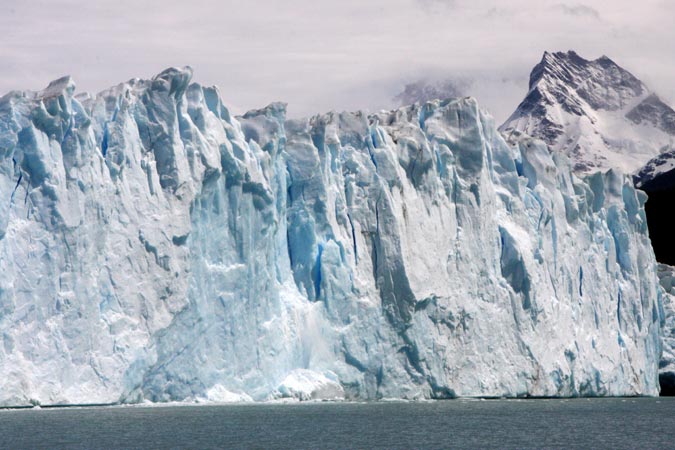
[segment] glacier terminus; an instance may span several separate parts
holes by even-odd
[[[171,68],[148,80],[134,79],[93,96],[75,93],[75,83],[68,77],[54,81],[42,92],[11,92],[0,99],[0,405],[122,403],[181,401],[257,401],[277,399],[349,399],[559,396],[659,395],[658,372],[664,314],[656,262],[647,231],[644,193],[635,189],[630,177],[613,170],[577,176],[565,154],[551,153],[544,142],[515,133],[505,142],[491,118],[470,98],[431,101],[380,113],[331,113],[289,121],[281,102],[234,118],[216,90],[193,82],[191,68]]]

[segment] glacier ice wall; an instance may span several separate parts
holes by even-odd
[[[612,171],[581,180],[572,175],[566,158],[550,154],[543,143],[525,138],[508,146],[473,99],[435,101],[377,114],[333,113],[287,122],[283,103],[233,118],[215,89],[191,83],[191,69],[168,69],[151,80],[131,80],[94,96],[75,95],[71,79],[58,79],[42,92],[13,92],[0,99],[0,405],[166,401],[222,401],[281,398],[442,398],[465,396],[657,395],[662,311],[655,261],[648,238],[643,206],[646,196],[632,188],[630,180]]]
[[[660,283],[664,290],[663,302],[664,320],[662,347],[663,349],[661,359],[659,363],[659,374],[661,395],[667,395],[671,396],[675,395],[675,267],[670,266],[663,264],[658,264],[658,274]]]

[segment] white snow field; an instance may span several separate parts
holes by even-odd
[[[171,68],[149,80],[131,80],[94,96],[74,96],[74,83],[66,77],[40,92],[11,92],[0,99],[0,405],[189,401],[258,401],[292,397],[302,399],[445,398],[463,396],[657,395],[662,311],[656,264],[647,233],[643,194],[635,190],[630,179],[613,170],[578,179],[565,156],[550,153],[542,142],[523,137],[511,146],[499,135],[491,118],[470,98],[429,102],[378,114],[330,113],[305,120],[285,121],[285,106],[277,103],[235,119],[223,104],[216,89],[191,83],[192,70]]]

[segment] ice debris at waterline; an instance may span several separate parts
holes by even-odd
[[[168,69],[151,80],[131,80],[94,96],[75,96],[71,79],[58,79],[42,92],[11,92],[0,99],[0,405],[158,401],[239,401],[281,398],[446,398],[456,396],[658,395],[661,310],[656,267],[643,212],[644,195],[633,189],[630,180],[613,171],[578,180],[563,156],[551,155],[542,142],[524,138],[511,148],[497,132],[491,118],[470,98],[429,102],[369,116],[363,113],[331,113],[304,120],[285,120],[285,106],[277,103],[234,119],[213,88],[191,83],[191,69]]]

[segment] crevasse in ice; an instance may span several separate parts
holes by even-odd
[[[158,401],[240,401],[282,398],[442,398],[465,396],[657,395],[662,310],[654,257],[649,243],[643,206],[645,199],[622,174],[611,171],[577,179],[565,157],[550,154],[542,142],[524,137],[508,146],[472,98],[436,101],[376,114],[330,113],[303,120],[286,120],[284,104],[274,104],[235,119],[223,104],[216,89],[191,83],[192,70],[173,68],[148,81],[135,79],[93,96],[74,96],[74,83],[68,78],[57,80],[42,92],[13,92],[0,98],[0,405]]]

